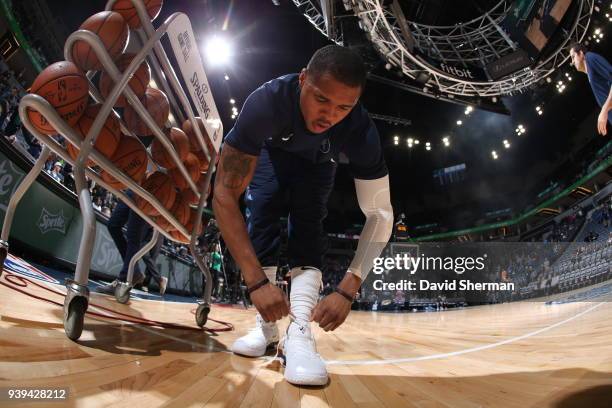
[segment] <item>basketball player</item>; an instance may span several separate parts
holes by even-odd
[[[390,200],[388,174],[376,128],[359,100],[365,84],[366,70],[360,56],[347,48],[331,45],[318,50],[302,73],[286,75],[263,84],[249,96],[235,125],[225,139],[216,179],[213,206],[223,238],[241,270],[253,303],[258,311],[256,328],[237,340],[231,348],[236,353],[248,356],[263,356],[267,347],[278,341],[278,330],[275,322],[291,312],[292,318],[283,347],[286,359],[285,378],[291,383],[305,385],[323,385],[328,379],[325,364],[317,353],[309,322],[314,319],[324,331],[334,330],[343,323],[350,311],[353,298],[370,268],[373,258],[378,256],[390,237],[393,225],[393,214]],[[327,202],[333,187],[339,153],[348,157],[353,175],[359,204],[367,218],[356,254],[347,272],[335,291],[318,302],[324,247],[323,221],[327,214]],[[270,282],[276,279],[277,254],[280,242],[280,217],[286,214],[288,208],[288,246],[291,281],[290,305],[281,290]],[[239,198],[246,189],[246,225],[240,213]]]
[[[587,74],[592,90],[597,101],[601,108],[598,118],[597,126],[599,134],[603,135],[607,135],[607,124],[612,122],[612,116],[610,112],[612,109],[612,65],[602,56],[593,52],[589,52],[585,46],[579,43],[574,43],[570,49],[571,64],[575,67],[577,71]]]

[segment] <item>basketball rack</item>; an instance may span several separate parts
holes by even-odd
[[[78,41],[85,41],[92,48],[106,72],[115,83],[106,101],[91,80],[96,71],[87,72],[90,96],[102,105],[84,141],[44,98],[33,93],[23,97],[19,106],[19,113],[23,124],[44,146],[40,156],[10,199],[0,237],[0,262],[4,262],[8,253],[8,240],[13,219],[19,202],[38,176],[52,151],[72,165],[78,199],[83,218],[83,226],[74,279],[66,279],[63,323],[68,339],[77,340],[82,334],[85,313],[89,303],[89,290],[87,286],[96,232],[96,221],[86,177],[107,189],[155,229],[151,240],[142,247],[130,261],[126,283],[118,283],[115,288],[115,299],[121,303],[128,303],[136,262],[153,247],[160,233],[170,240],[176,240],[134,203],[137,196],[144,199],[189,242],[190,251],[204,278],[203,294],[196,310],[196,323],[201,327],[205,326],[210,310],[212,277],[200,251],[196,249],[197,232],[201,227],[203,210],[207,201],[207,193],[215,167],[217,154],[223,133],[223,127],[207,81],[189,18],[183,13],[177,12],[168,17],[158,28],[154,28],[142,0],[131,0],[143,25],[136,31],[141,47],[125,71],[121,73],[96,34],[86,30],[79,30],[71,34],[65,44],[64,53],[66,60],[72,61],[72,47]],[[159,200],[121,171],[106,157],[93,148],[96,139],[120,94],[125,96],[140,118],[149,128],[165,148],[198,199],[197,214],[192,230],[188,231]],[[133,91],[126,85],[145,58],[149,63],[159,87],[168,96],[173,116],[181,123],[187,118],[191,121],[198,142],[210,164],[205,176],[201,176],[198,183],[194,183],[169,139],[155,122]],[[67,140],[79,148],[78,157],[74,161],[65,148],[51,137],[40,132],[34,127],[27,114],[28,109],[37,110]],[[203,135],[189,100],[160,40],[167,34],[181,74],[208,135]],[[90,158],[134,193],[134,200],[108,183],[97,173],[86,165]],[[121,120],[121,130],[125,137],[135,137]],[[214,149],[209,150],[204,137],[210,137]],[[109,0],[105,9],[110,11],[116,0]],[[186,40],[191,41],[191,47],[187,47]]]

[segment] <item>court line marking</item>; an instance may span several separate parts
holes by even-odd
[[[425,356],[403,358],[368,360],[324,360],[326,365],[375,365],[398,364],[410,362],[439,359],[461,355],[484,350],[497,347],[532,337],[560,326],[570,322],[592,311],[606,303],[608,303],[603,301],[575,315],[561,321],[537,330],[522,335],[486,345],[446,353],[442,353]],[[163,333],[156,332],[136,323],[130,322],[123,322],[146,332],[194,346],[198,348],[206,348],[206,345]],[[275,358],[265,357],[262,359],[271,361]],[[231,350],[218,350],[221,352],[231,353]],[[94,306],[92,308],[102,311]]]
[[[537,330],[522,335],[486,345],[446,353],[442,353],[424,356],[403,358],[368,360],[329,360],[325,361],[326,365],[375,365],[398,364],[410,362],[439,359],[471,353],[497,347],[532,337],[570,322],[594,310],[608,302],[601,302],[575,315],[561,321]],[[126,322],[134,327],[149,333],[177,341],[194,346],[198,348],[205,348],[208,346],[199,343],[167,334],[154,331],[147,328],[136,323]],[[274,357],[261,357],[267,363],[273,361]],[[229,349],[227,350],[218,350],[221,352],[232,353]]]
[[[377,365],[396,364],[419,361],[439,359],[461,355],[498,347],[507,344],[522,340],[527,338],[532,337],[560,326],[570,322],[588,313],[606,303],[608,303],[603,301],[573,316],[561,321],[545,327],[522,335],[486,345],[451,352],[415,357],[388,359],[366,360],[331,360],[325,361],[326,365]]]

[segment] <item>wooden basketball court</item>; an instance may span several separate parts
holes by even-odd
[[[88,315],[82,337],[77,343],[66,339],[62,323],[62,308],[0,285],[0,388],[69,388],[69,400],[60,403],[34,402],[13,404],[20,407],[63,406],[192,407],[355,407],[595,407],[612,406],[612,305],[609,297],[583,302],[548,305],[542,302],[524,302],[433,313],[407,313],[353,312],[346,323],[333,334],[315,330],[319,351],[328,364],[330,383],[323,387],[296,387],[284,382],[280,363],[271,358],[250,359],[232,355],[228,350],[233,340],[247,331],[254,321],[254,310],[213,306],[210,317],[233,323],[234,331],[216,333],[162,328],[128,323]],[[138,300],[122,306],[106,295],[91,294],[89,311],[107,314],[100,306],[141,318],[194,326],[193,304]],[[29,283],[22,291],[62,303],[62,298]],[[6,272],[0,281],[10,286],[16,285],[6,282]],[[223,327],[209,321],[208,328]],[[43,283],[61,291],[61,286]],[[2,406],[14,405],[3,399]]]

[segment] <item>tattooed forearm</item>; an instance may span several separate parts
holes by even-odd
[[[223,157],[222,164],[223,175],[222,180],[224,187],[231,189],[237,189],[243,186],[245,179],[249,174],[251,165],[253,158],[233,148],[228,148]]]

